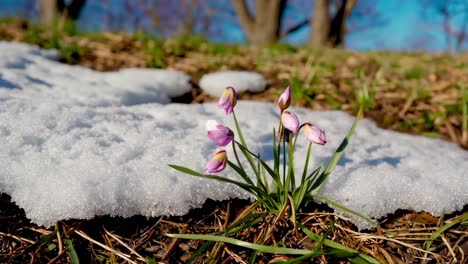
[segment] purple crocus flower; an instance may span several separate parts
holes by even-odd
[[[293,113],[289,111],[283,111],[283,113],[281,115],[281,122],[284,127],[289,130],[293,132],[297,132],[300,126],[299,121],[296,115]]]
[[[222,96],[220,98],[218,102],[218,107],[225,110],[226,114],[230,114],[233,110],[237,102],[237,94],[234,88],[232,87],[227,87],[224,92]]]
[[[278,100],[278,106],[280,107],[281,111],[283,111],[289,107],[291,99],[291,89],[289,85],[280,96]]]
[[[326,137],[325,136],[325,132],[321,129],[314,125],[309,123],[306,123],[302,126],[304,126],[304,132],[308,141],[309,141],[312,143],[323,145],[327,143]]]
[[[216,173],[222,171],[226,167],[227,157],[226,151],[217,149],[211,159],[207,163],[205,168],[205,172],[210,173]]]
[[[221,146],[225,146],[229,144],[234,138],[234,134],[232,130],[218,123],[217,121],[213,120],[208,120],[206,123],[206,129],[208,132],[208,137],[215,142],[216,145]]]

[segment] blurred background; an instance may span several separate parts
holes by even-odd
[[[376,50],[401,50],[456,53],[468,49],[468,1],[464,0],[89,0],[88,0],[0,0],[0,18],[20,17],[34,22],[51,23],[57,15],[64,14],[70,19],[75,20],[77,29],[85,31],[138,32],[146,33],[159,38],[184,35],[195,35],[200,36],[212,42],[229,43],[269,44],[277,42],[285,42],[295,45],[320,46],[337,46],[359,51]]]

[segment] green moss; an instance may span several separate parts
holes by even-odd
[[[426,76],[426,72],[424,68],[421,66],[416,66],[414,67],[413,67],[407,71],[406,72],[404,77],[409,80],[416,79],[420,79],[425,77]]]

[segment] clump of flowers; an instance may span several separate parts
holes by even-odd
[[[291,88],[287,87],[280,96],[277,102],[280,112],[279,128],[274,128],[272,137],[273,143],[273,153],[274,161],[272,166],[261,159],[259,155],[250,151],[244,138],[234,110],[237,103],[237,94],[234,88],[228,86],[220,98],[217,106],[228,114],[232,114],[235,125],[236,134],[229,128],[213,120],[208,120],[206,124],[208,136],[217,146],[222,147],[232,143],[233,154],[234,160],[229,159],[226,150],[217,149],[206,165],[205,170],[206,175],[184,167],[175,165],[169,165],[175,169],[194,176],[212,179],[237,185],[255,196],[262,207],[271,213],[278,214],[287,207],[291,208],[293,216],[296,210],[300,210],[310,203],[314,197],[318,197],[317,192],[330,174],[333,168],[340,159],[362,113],[362,108],[349,132],[325,168],[321,166],[311,171],[309,169],[309,160],[313,144],[324,146],[327,142],[325,131],[313,123],[307,122],[301,124],[296,114],[288,109],[291,102]],[[307,155],[302,173],[298,174],[294,171],[294,153],[297,139],[301,133],[308,142]],[[238,173],[242,180],[235,180],[216,175],[225,169],[226,164]],[[319,197],[335,206],[341,207],[323,197]],[[241,162],[240,153],[244,156],[246,162]],[[299,185],[295,178],[300,177]]]
[[[190,175],[211,179],[236,185],[250,193],[257,198],[256,202],[243,211],[226,229],[209,235],[193,234],[166,234],[170,237],[188,239],[201,239],[216,243],[211,254],[212,259],[216,259],[220,242],[234,244],[254,251],[249,263],[254,263],[257,250],[266,253],[300,255],[286,263],[297,263],[301,261],[323,255],[343,257],[352,263],[380,263],[376,259],[328,239],[324,236],[316,234],[304,227],[295,217],[296,211],[301,210],[314,199],[319,199],[350,213],[354,214],[371,223],[375,224],[372,220],[335,202],[317,194],[320,188],[342,156],[352,134],[362,113],[363,109],[361,105],[358,115],[348,133],[328,163],[325,167],[320,166],[312,171],[309,170],[309,160],[313,144],[324,146],[327,142],[325,131],[313,123],[307,122],[301,124],[298,118],[294,112],[287,110],[291,102],[291,88],[287,87],[278,100],[278,104],[280,111],[280,118],[278,127],[273,129],[272,139],[274,143],[272,149],[274,161],[272,166],[261,159],[259,154],[255,154],[250,151],[244,138],[234,110],[237,102],[237,95],[235,89],[229,86],[219,100],[218,106],[233,117],[236,132],[214,120],[208,120],[206,124],[208,136],[217,146],[222,147],[232,143],[233,160],[229,159],[226,150],[217,149],[205,167],[204,174],[178,165],[168,165],[175,169]],[[272,234],[278,219],[282,218],[289,211],[295,229],[297,225],[310,239],[314,240],[317,244],[313,250],[299,249],[262,245]],[[232,234],[261,222],[265,214],[275,214],[275,220],[271,222],[262,222],[263,228],[269,230],[256,236],[256,244],[228,237]],[[294,170],[294,152],[297,139],[301,133],[309,143],[304,166],[301,174],[297,174]],[[242,180],[235,180],[215,175],[224,170],[227,165],[237,172]],[[241,163],[239,152],[246,160]],[[260,212],[256,210],[259,206],[265,209]],[[206,250],[207,242],[200,249]],[[329,229],[333,230],[333,221]],[[299,183],[295,177],[300,177]]]

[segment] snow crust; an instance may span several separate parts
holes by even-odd
[[[231,86],[235,88],[237,92],[243,92],[247,91],[256,93],[265,90],[267,83],[265,79],[261,74],[253,72],[243,71],[220,71],[217,72],[206,74],[201,78],[199,84],[201,89],[207,94],[214,97],[218,97],[223,94],[224,90],[227,86]]]
[[[169,104],[170,98],[189,91],[188,76],[179,72],[130,69],[112,73],[101,73],[75,66],[64,65],[51,60],[51,54],[27,45],[0,42],[0,191],[11,195],[14,202],[25,209],[28,218],[40,225],[50,226],[59,220],[73,218],[86,219],[105,214],[125,216],[139,214],[149,216],[186,214],[190,208],[199,206],[208,198],[219,200],[234,197],[249,197],[246,193],[235,187],[182,174],[171,169],[167,164],[179,164],[201,172],[216,146],[206,137],[205,122],[210,118],[234,128],[232,119],[214,104],[193,105]],[[398,209],[424,210],[435,215],[461,210],[468,202],[468,153],[455,145],[441,140],[404,134],[380,129],[371,121],[361,120],[343,157],[322,189],[321,194],[369,217],[379,218]],[[241,101],[235,108],[249,146],[267,160],[272,160],[272,127],[277,125],[279,112],[276,105]],[[326,131],[328,143],[324,146],[314,145],[310,168],[325,163],[340,143],[355,118],[341,111],[312,111],[301,108],[293,108],[301,122],[313,122]],[[296,168],[300,172],[306,152],[306,141],[302,135],[298,141]],[[219,174],[234,178],[238,177],[229,169]],[[219,83],[222,88],[235,85],[227,79]],[[366,223],[354,217],[359,228],[367,228]],[[228,157],[233,152],[228,148]]]

